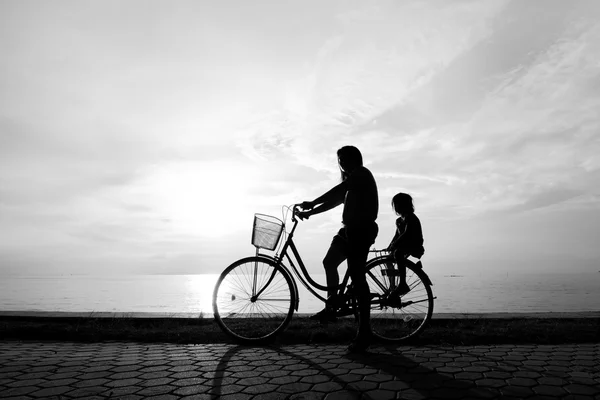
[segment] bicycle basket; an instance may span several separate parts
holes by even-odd
[[[255,247],[270,250],[274,250],[278,243],[283,230],[283,222],[277,218],[268,215],[260,214],[255,214],[254,219],[252,238],[252,243]]]

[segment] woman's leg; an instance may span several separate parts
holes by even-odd
[[[339,285],[339,278],[338,267],[346,259],[347,255],[346,253],[347,243],[340,235],[335,235],[323,261],[323,265],[325,270],[328,289],[328,298],[332,298],[337,295],[337,289]]]
[[[373,225],[364,227],[348,229],[348,268],[358,297],[359,319],[359,325],[357,335],[353,343],[349,350],[360,350],[367,347],[371,336],[370,315],[370,292],[366,278],[366,263],[370,246],[374,243],[378,230],[377,224],[373,223]]]
[[[348,267],[357,296],[359,312],[359,324],[357,338],[368,338],[371,332],[370,323],[370,292],[366,278],[366,274],[365,267],[368,255],[370,244],[365,246],[364,242],[362,245],[355,245],[349,246],[348,263]]]
[[[324,309],[316,314],[310,317],[312,320],[327,321],[335,319],[335,300],[339,284],[339,278],[338,267],[346,258],[346,253],[347,243],[345,239],[345,234],[340,237],[341,230],[333,239],[329,249],[323,261],[325,271],[328,290],[328,296]]]

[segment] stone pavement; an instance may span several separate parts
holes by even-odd
[[[600,399],[600,344],[570,345],[496,345],[474,346],[374,346],[368,353],[357,355],[347,354],[343,345],[293,345],[278,347],[246,347],[222,344],[192,345],[127,343],[123,342],[96,343],[30,342],[0,342],[0,398],[5,399],[143,399],[343,399],[448,399],[475,398]]]

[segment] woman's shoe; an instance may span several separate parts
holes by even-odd
[[[322,323],[325,322],[333,322],[337,321],[337,318],[334,311],[330,309],[326,308],[316,314],[309,317],[309,319],[318,321]]]
[[[371,343],[371,339],[370,335],[357,335],[357,337],[349,344],[348,349],[347,347],[348,352],[362,352],[366,351],[369,347]]]

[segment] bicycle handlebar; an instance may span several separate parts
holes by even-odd
[[[292,207],[292,218],[291,218],[294,223],[298,221],[298,220],[296,217],[297,213],[300,211],[299,208],[301,204],[294,204]]]

